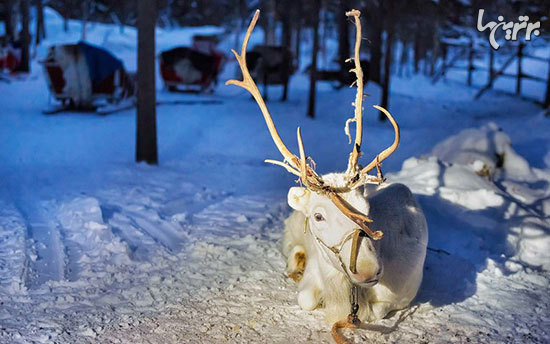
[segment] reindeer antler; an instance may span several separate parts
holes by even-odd
[[[256,10],[247,30],[242,46],[240,56],[234,49],[232,51],[236,58],[243,76],[243,81],[233,80],[226,81],[226,85],[235,85],[246,89],[254,98],[260,108],[273,140],[281,154],[284,156],[284,162],[268,159],[264,161],[283,167],[289,172],[300,177],[302,183],[312,190],[325,192],[332,191],[328,186],[325,186],[321,178],[307,162],[304,151],[301,135],[300,128],[298,128],[297,135],[301,155],[301,159],[289,151],[280,137],[265,103],[256,85],[249,72],[246,61],[246,52],[250,36],[255,26],[260,14],[260,10]],[[335,191],[341,191],[338,187]]]
[[[276,164],[282,166],[290,172],[296,175],[300,176],[299,167],[299,161],[297,157],[289,151],[280,137],[265,103],[256,85],[249,72],[246,62],[246,52],[249,40],[260,14],[260,10],[256,10],[256,11],[247,30],[242,46],[241,52],[240,56],[234,49],[231,50],[236,58],[243,76],[243,81],[233,80],[229,80],[224,84],[229,85],[235,85],[244,88],[252,95],[259,106],[263,115],[273,140],[278,149],[284,158],[284,162],[278,162],[271,160],[267,160],[267,162]]]
[[[345,13],[349,17],[354,17],[356,29],[356,40],[354,52],[354,61],[355,67],[349,71],[355,73],[357,80],[356,79],[357,89],[356,98],[354,104],[355,109],[354,118],[350,119],[346,121],[345,130],[351,144],[351,136],[349,132],[349,125],[351,121],[356,123],[356,134],[353,148],[349,158],[346,174],[351,175],[356,175],[357,171],[357,162],[360,155],[360,149],[362,141],[362,115],[363,109],[362,104],[364,95],[363,92],[363,74],[360,62],[361,27],[360,16],[360,11],[354,10]]]
[[[375,105],[374,104],[374,108],[384,113],[391,123],[394,129],[394,136],[395,134],[394,142],[387,148],[376,156],[366,167],[362,169],[360,173],[363,175],[365,175],[371,170],[375,167],[380,165],[380,163],[393,153],[397,148],[399,144],[400,140],[400,129],[397,123],[391,114],[385,109],[379,106]]]
[[[355,104],[355,116],[346,123],[346,132],[350,138],[348,127],[350,121],[356,121],[356,135],[354,148],[349,158],[348,173],[352,176],[345,187],[338,187],[325,184],[322,178],[313,169],[314,164],[310,158],[306,157],[302,139],[300,126],[296,129],[300,158],[293,154],[285,145],[280,137],[265,103],[256,85],[249,72],[246,61],[246,51],[250,37],[260,14],[260,10],[256,10],[247,30],[242,46],[240,55],[235,50],[231,50],[236,58],[243,76],[243,80],[228,80],[225,85],[235,85],[243,88],[251,94],[259,106],[272,138],[278,149],[284,158],[283,162],[268,159],[264,161],[283,167],[289,172],[299,177],[306,188],[327,195],[340,211],[357,224],[367,235],[376,240],[380,239],[383,234],[379,231],[373,232],[366,224],[373,221],[356,209],[338,194],[350,191],[362,182],[370,182],[370,178],[365,179],[366,173],[376,166],[394,151],[399,142],[399,129],[393,118],[386,110],[380,108],[390,119],[396,131],[396,139],[393,145],[384,151],[363,170],[358,171],[357,162],[360,155],[360,149],[362,137],[362,114],[363,80],[359,57],[359,52],[361,36],[361,28],[359,18],[360,12],[356,10],[348,11],[347,16],[354,16],[357,29],[355,52],[355,68],[351,70],[356,74],[358,89]]]
[[[374,105],[375,108],[382,112],[387,116],[394,128],[395,138],[393,144],[375,157],[367,166],[359,171],[357,164],[358,159],[361,155],[362,131],[362,124],[363,108],[362,106],[364,94],[363,74],[360,62],[360,48],[362,36],[361,32],[360,11],[354,9],[346,13],[346,16],[354,18],[356,29],[356,37],[353,62],[355,67],[349,71],[355,73],[357,80],[352,85],[357,84],[356,98],[354,104],[355,111],[354,116],[346,121],[345,132],[351,144],[351,136],[349,130],[349,125],[352,121],[356,123],[356,134],[353,148],[349,158],[348,165],[346,172],[348,179],[347,187],[352,189],[362,183],[368,183],[370,182],[377,183],[381,182],[379,178],[369,176],[367,173],[375,167],[380,167],[380,163],[395,151],[399,144],[400,140],[400,131],[398,125],[390,113],[386,110],[379,106]]]

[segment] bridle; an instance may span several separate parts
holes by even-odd
[[[347,327],[350,325],[354,327],[359,327],[360,321],[357,314],[359,309],[358,298],[358,286],[352,279],[347,270],[341,255],[341,251],[344,245],[347,241],[352,240],[352,244],[349,269],[351,273],[356,273],[356,263],[359,245],[358,241],[361,236],[367,236],[365,232],[360,228],[353,229],[350,233],[346,234],[342,240],[337,244],[331,247],[327,244],[313,232],[309,225],[309,218],[305,215],[304,226],[304,234],[308,229],[310,233],[322,247],[326,248],[336,256],[344,272],[347,279],[351,286],[350,291],[350,313],[348,316],[347,323],[343,322],[336,322],[333,327],[332,334],[335,339],[339,337],[337,329],[341,327]]]
[[[349,271],[352,273],[356,273],[356,263],[358,254],[359,244],[359,240],[361,236],[367,236],[361,228],[356,228],[344,236],[342,240],[338,244],[331,246],[327,244],[312,231],[309,225],[309,219],[306,215],[304,223],[304,231],[305,233],[308,229],[310,233],[322,247],[326,248],[336,256],[344,272],[347,279],[351,285],[355,285],[355,284],[350,276],[342,258],[341,253],[344,245],[347,241],[352,240],[352,244],[350,256]]]

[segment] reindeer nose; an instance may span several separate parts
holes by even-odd
[[[368,274],[354,274],[353,273],[352,278],[356,283],[361,284],[365,284],[369,286],[373,286],[378,283],[379,279],[378,277],[373,277],[372,275]]]
[[[382,269],[380,266],[378,269],[374,271],[374,269],[369,270],[365,271],[360,269],[358,269],[357,273],[351,274],[352,278],[356,283],[374,285],[378,282],[381,277],[382,273]]]

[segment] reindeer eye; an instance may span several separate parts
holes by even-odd
[[[318,222],[325,221],[325,219],[322,214],[318,213],[315,213],[314,216],[315,221]]]

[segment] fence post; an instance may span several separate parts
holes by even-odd
[[[518,59],[517,64],[517,75],[516,90],[516,94],[520,96],[521,89],[522,69],[522,60],[524,44],[521,42],[519,42],[517,56]]]
[[[471,40],[470,43],[469,47],[468,62],[468,68],[467,85],[470,86],[472,85],[472,73],[474,68],[473,63],[474,50],[473,49],[473,40]]]
[[[488,72],[489,70],[489,77],[488,84],[491,88],[492,87],[494,78],[494,51],[492,47],[490,45],[489,47],[489,67]]]

